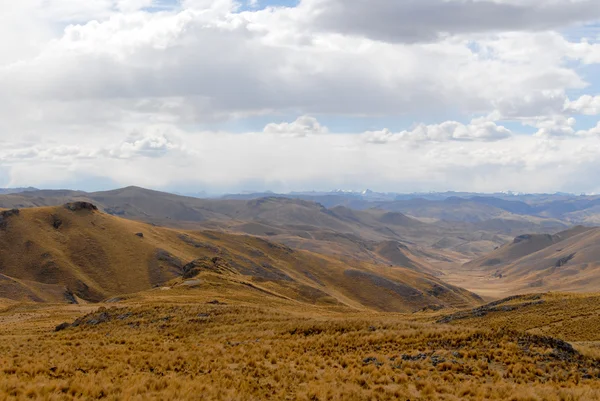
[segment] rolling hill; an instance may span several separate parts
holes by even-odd
[[[479,277],[479,281],[490,288],[502,289],[505,294],[514,294],[532,292],[556,291],[593,292],[600,288],[600,229],[580,226],[552,235],[525,235],[517,237],[511,242],[499,248],[490,254],[465,264],[455,278],[463,274],[465,286],[472,290],[476,288],[468,277]]]
[[[563,339],[567,341],[584,343],[600,341],[600,295],[596,293],[580,294],[558,293],[541,293],[508,297],[476,308],[471,310],[461,311],[438,318],[438,323],[449,323],[465,327],[516,330],[537,335],[550,336]]]
[[[480,299],[474,294],[444,283],[435,277],[418,271],[406,260],[407,268],[370,263],[361,260],[343,261],[331,256],[296,250],[260,238],[210,231],[187,231],[158,227],[101,213],[92,203],[74,202],[62,206],[7,210],[0,213],[0,288],[6,289],[0,297],[41,302],[91,302],[159,287],[171,288],[189,281],[219,279],[261,293],[268,297],[278,297],[311,304],[339,304],[355,308],[388,311],[413,311],[428,307],[462,307],[478,303]]]

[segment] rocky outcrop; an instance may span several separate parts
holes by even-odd
[[[14,209],[10,210],[0,211],[0,229],[6,229],[8,222],[8,221],[11,217],[18,216],[21,212],[17,209]]]
[[[71,211],[78,211],[85,210],[92,211],[96,211],[99,209],[93,204],[88,202],[78,201],[79,202],[74,202],[68,203],[64,205],[65,208]]]

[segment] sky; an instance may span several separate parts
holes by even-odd
[[[21,0],[11,2],[0,14],[0,187],[72,188],[93,191],[133,185],[184,193],[205,192],[213,194],[247,191],[361,190],[367,188],[380,192],[495,191],[600,193],[600,8],[597,0],[184,0]]]

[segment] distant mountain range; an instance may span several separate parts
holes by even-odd
[[[511,213],[513,219],[517,216],[531,216],[537,218],[559,220],[566,225],[577,224],[600,225],[600,195],[576,195],[564,193],[546,194],[526,194],[509,192],[503,193],[485,194],[465,192],[419,193],[410,194],[378,193],[368,190],[361,192],[335,191],[329,192],[293,192],[288,194],[263,193],[226,195],[221,199],[238,200],[250,200],[268,197],[275,198],[289,198],[315,202],[327,208],[342,206],[357,210],[379,209],[404,213],[414,217],[450,221],[479,222],[501,217],[506,219],[505,213]]]
[[[39,189],[31,187],[27,187],[29,188],[0,188],[0,195],[12,194],[25,192],[32,191],[36,191]]]
[[[290,198],[325,197],[341,197],[371,201],[388,201],[417,199],[434,200],[444,200],[457,197],[466,199],[476,197],[490,197],[507,200],[518,201],[539,201],[544,200],[569,198],[591,196],[586,194],[579,195],[568,193],[559,192],[551,194],[542,193],[540,194],[534,194],[510,191],[490,193],[445,191],[447,192],[421,192],[407,193],[385,192],[377,192],[368,189],[361,191],[342,190],[324,191],[299,191],[287,193],[276,193],[271,191],[261,192],[248,192],[237,194],[226,194],[221,198],[230,199],[253,199],[265,197],[286,197]],[[196,196],[193,193],[189,196]],[[201,192],[201,196],[206,195]]]

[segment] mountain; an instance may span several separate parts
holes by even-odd
[[[112,297],[146,290],[159,286],[169,287],[185,280],[219,279],[263,293],[267,296],[283,298],[313,304],[339,304],[355,308],[387,311],[410,312],[427,307],[461,307],[479,303],[477,295],[444,283],[437,278],[414,269],[370,263],[358,260],[343,262],[336,258],[297,250],[255,237],[235,235],[222,232],[174,230],[124,219],[101,212],[93,204],[80,201],[61,206],[8,210],[0,212],[0,298],[45,302],[95,302]]]
[[[524,194],[508,192],[504,193],[484,194],[468,192],[440,192],[403,194],[379,193],[368,191],[359,192],[345,191],[333,191],[331,192],[294,192],[289,194],[261,193],[234,195],[225,195],[223,199],[251,200],[266,197],[284,197],[317,202],[328,208],[342,206],[358,210],[366,210],[376,208],[404,213],[416,217],[429,219],[466,222],[480,222],[492,219],[506,219],[510,221],[520,221],[537,220],[548,226],[583,224],[600,225],[600,195],[576,195],[563,193],[549,194]]]
[[[580,226],[574,228],[554,235],[546,234],[527,234],[517,237],[511,242],[495,250],[491,253],[468,263],[463,266],[473,269],[482,268],[489,268],[499,266],[506,266],[513,263],[526,256],[531,255],[552,245],[565,240],[581,233],[587,232],[593,229]]]
[[[488,255],[463,265],[464,270],[486,274],[495,281],[495,286],[510,289],[512,293],[519,293],[535,291],[559,291],[592,292],[600,288],[600,228],[588,228],[580,226],[554,235],[523,235]]]
[[[27,187],[29,188],[0,188],[0,195],[14,194],[19,193],[34,191],[37,191],[38,189],[31,187]]]

